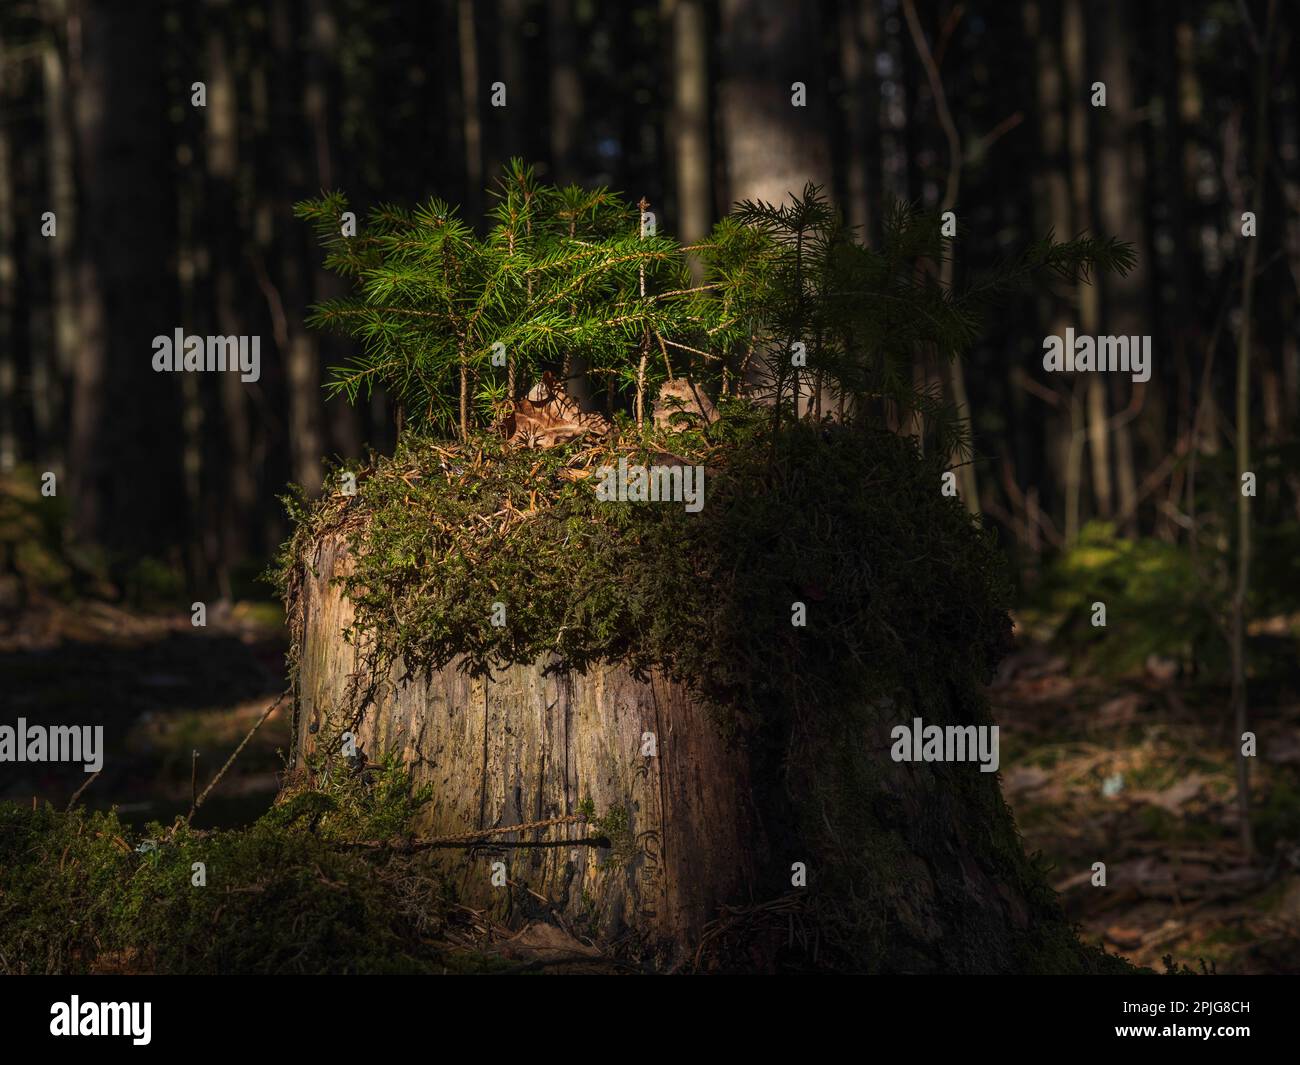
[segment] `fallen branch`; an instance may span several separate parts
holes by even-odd
[[[477,830],[457,834],[417,839],[413,838],[389,840],[344,842],[338,845],[348,849],[391,849],[398,852],[409,852],[426,848],[469,846],[484,842],[488,837],[513,833],[521,833],[537,829],[566,824],[586,823],[587,817],[583,814],[571,814],[525,823]],[[609,846],[609,841],[603,837],[597,836],[579,840],[562,840],[547,844],[531,844],[531,846],[563,845],[582,846]]]

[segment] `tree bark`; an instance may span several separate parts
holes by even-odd
[[[74,516],[74,531],[80,538],[132,556],[170,549],[184,518],[168,501],[181,479],[176,444],[180,437],[177,376],[152,371],[150,338],[182,323],[169,322],[167,262],[156,250],[172,246],[169,227],[174,203],[168,181],[170,169],[163,132],[169,97],[160,65],[139,62],[139,57],[161,55],[164,45],[162,21],[146,7],[85,0],[78,5],[81,45],[77,72],[76,115],[82,219],[95,219],[94,226],[81,225],[77,238],[80,341],[74,372],[68,493]],[[147,418],[126,418],[127,411],[147,411]]]
[[[903,10],[917,55],[926,72],[939,122],[947,141],[948,169],[944,194],[939,206],[941,215],[956,208],[963,161],[963,150],[959,133],[949,111],[940,73],[917,16],[914,0],[903,0]],[[949,385],[954,407],[962,419],[969,421],[970,407],[965,382],[964,367],[960,356],[954,356],[949,363]],[[957,469],[960,496],[969,511],[976,516],[980,515],[979,495],[974,466],[969,462],[961,462]],[[943,291],[951,291],[956,248],[953,244],[948,254],[938,266],[937,272]],[[932,351],[929,355],[933,361],[938,361],[937,353]]]
[[[470,0],[459,0],[457,7],[457,24],[462,100],[466,190],[463,202],[465,206],[464,216],[471,225],[478,226],[480,219],[483,190],[483,154],[477,38],[474,7]]]
[[[216,24],[209,27],[206,70],[207,104],[204,113],[210,219],[214,221],[213,290],[214,316],[219,334],[238,337],[247,331],[241,263],[241,215],[235,191],[239,170],[239,113],[232,59],[233,48],[225,13],[219,9],[212,11]],[[220,583],[223,595],[230,596],[229,567],[249,554],[253,544],[249,534],[256,505],[257,488],[252,457],[253,424],[245,385],[238,374],[223,373],[218,383],[225,434],[220,450],[224,462],[213,457],[212,467],[226,472],[225,503],[222,514],[222,566]]]
[[[881,202],[879,125],[880,113],[880,81],[875,68],[880,41],[879,15],[875,0],[848,0],[840,11],[840,64],[847,91],[846,112],[846,215],[849,223],[858,230],[864,243],[874,248],[879,246]]]
[[[492,862],[505,861],[510,879],[547,898],[549,909],[608,943],[630,931],[678,955],[701,936],[706,921],[724,901],[746,897],[765,849],[747,795],[746,765],[682,687],[658,675],[642,683],[617,666],[586,675],[546,675],[542,664],[512,667],[488,679],[472,679],[452,665],[426,679],[404,679],[401,665],[390,674],[393,680],[356,732],[358,746],[372,759],[393,751],[413,768],[417,781],[434,785],[434,797],[420,826],[422,836],[436,837],[575,814],[589,797],[598,819],[619,808],[627,813],[627,833],[605,834],[610,846],[590,847],[582,824],[494,836],[482,851],[450,848],[443,864],[461,902],[509,921],[528,898],[492,885]],[[359,665],[356,649],[341,638],[353,608],[329,578],[347,571],[347,547],[336,537],[322,541],[314,559],[317,576],[302,589],[304,618],[295,719],[296,756],[299,761],[331,732],[327,723],[342,710],[349,676]],[[653,733],[657,754],[642,756],[647,733]],[[561,846],[519,848],[519,845],[572,840]]]
[[[333,159],[328,136],[325,57],[333,47],[337,29],[327,8],[313,2],[305,13],[312,47],[305,64],[299,64],[295,13],[291,5],[278,6],[271,34],[278,79],[277,105],[271,111],[276,175],[276,214],[290,218],[294,201],[316,190],[333,188]],[[288,437],[292,476],[311,496],[320,490],[323,474],[321,456],[325,449],[324,416],[318,334],[303,327],[302,319],[311,300],[310,255],[301,226],[280,234],[273,266],[278,284],[265,275],[260,280],[270,308],[275,340],[285,371],[288,405]],[[305,77],[301,108],[311,119],[310,140],[299,117],[298,76]],[[310,177],[303,159],[313,159],[315,173]]]
[[[1103,233],[1133,241],[1141,250],[1146,248],[1143,216],[1136,190],[1142,189],[1146,176],[1136,114],[1135,84],[1131,74],[1136,59],[1133,37],[1122,6],[1115,0],[1108,0],[1104,12],[1106,43],[1101,70],[1108,94],[1107,120],[1101,124],[1099,210]],[[1149,312],[1147,270],[1143,254],[1126,277],[1107,276],[1104,281],[1107,335],[1137,336],[1145,332],[1144,322]],[[1122,415],[1114,419],[1116,487],[1123,534],[1137,535],[1137,480],[1129,418]],[[1124,386],[1120,378],[1112,378],[1116,410],[1125,410],[1126,404],[1119,393]]]
[[[14,337],[14,286],[16,278],[16,258],[14,250],[14,203],[9,130],[0,124],[0,474],[10,473],[18,461],[17,412],[18,370]],[[0,40],[0,100],[7,104],[9,99],[9,71],[6,60],[4,40]]]
[[[1039,151],[1039,171],[1035,178],[1036,230],[1053,232],[1059,240],[1072,236],[1065,124],[1062,96],[1061,52],[1058,20],[1050,7],[1031,1],[1024,6],[1025,34],[1035,43],[1036,99]],[[1081,475],[1077,460],[1081,430],[1075,425],[1076,406],[1071,393],[1060,380],[1051,382],[1058,400],[1048,420],[1047,462],[1054,483],[1062,486],[1058,511],[1067,544],[1076,541],[1080,520]],[[1047,290],[1040,297],[1041,315],[1048,323],[1049,335],[1064,336],[1070,320],[1063,298]]]
[[[1246,634],[1252,548],[1250,501],[1244,490],[1244,478],[1250,470],[1250,367],[1256,269],[1258,262],[1258,237],[1246,238],[1242,285],[1241,324],[1237,345],[1236,386],[1237,552],[1236,579],[1232,605],[1231,651],[1232,665],[1232,694],[1237,767],[1239,838],[1247,861],[1253,857],[1254,847],[1250,808],[1249,761],[1240,748],[1249,725],[1246,649]],[[1269,140],[1267,121],[1269,90],[1270,50],[1277,0],[1270,0],[1267,11],[1267,24],[1256,55],[1256,80],[1251,209],[1257,220],[1262,208]]]
[[[75,221],[76,185],[74,169],[73,132],[68,89],[68,65],[65,55],[70,29],[66,0],[52,0],[46,7],[48,23],[48,42],[42,53],[43,91],[45,98],[45,124],[50,190],[50,208],[56,215],[59,236],[49,241],[52,279],[52,331],[54,346],[52,357],[32,359],[34,419],[40,449],[62,463],[64,435],[62,429],[65,413],[64,380],[71,374],[79,344],[75,250],[76,242]]]
[[[577,63],[576,14],[570,0],[554,0],[548,7],[549,100],[550,155],[553,180],[560,185],[576,183],[581,175],[580,161],[582,157],[580,138],[583,103],[581,78]]]

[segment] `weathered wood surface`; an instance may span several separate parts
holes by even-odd
[[[747,901],[768,851],[750,800],[748,761],[743,751],[730,748],[721,732],[683,687],[660,675],[639,682],[624,669],[606,666],[585,674],[546,674],[541,663],[508,668],[489,679],[472,679],[453,665],[426,678],[407,676],[403,665],[394,666],[356,734],[369,759],[394,751],[434,793],[420,835],[439,836],[524,823],[576,812],[589,796],[599,818],[620,807],[627,812],[627,834],[610,835],[611,849],[582,846],[518,847],[513,844],[587,838],[589,830],[580,823],[496,836],[488,848],[433,851],[465,904],[491,910],[496,918],[520,922],[539,895],[571,925],[607,943],[625,938],[679,956],[691,949],[722,902]],[[296,746],[299,758],[352,715],[344,703],[348,677],[357,669],[357,649],[341,635],[353,618],[351,604],[331,580],[349,567],[346,542],[335,536],[322,539],[303,587]],[[491,886],[492,862],[505,861],[510,880],[527,891]],[[642,755],[644,734],[653,733],[656,755]]]

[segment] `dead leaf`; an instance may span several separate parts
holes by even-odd
[[[1013,795],[1037,789],[1047,783],[1051,776],[1047,771],[1037,766],[1029,765],[1019,765],[1014,767],[1003,776],[1004,789],[1007,793]]]
[[[576,469],[567,467],[562,469],[558,472],[560,477],[571,482],[585,479],[593,476],[595,471],[589,468]]]
[[[1206,779],[1198,773],[1190,773],[1186,778],[1157,793],[1147,793],[1140,796],[1148,801],[1173,813],[1178,813],[1186,803],[1199,796]]]
[[[582,413],[576,401],[566,395],[549,370],[544,375],[540,388],[532,390],[527,398],[516,401],[514,408],[500,424],[508,442],[517,446],[548,448],[557,446],[587,435],[604,435],[611,425],[600,413]]]
[[[1135,718],[1144,701],[1142,696],[1132,691],[1114,697],[1098,708],[1093,719],[1095,725],[1106,728],[1113,728],[1131,723]]]
[[[1151,679],[1160,684],[1168,684],[1177,678],[1180,668],[1178,660],[1152,653],[1147,658],[1145,662],[1145,672]]]

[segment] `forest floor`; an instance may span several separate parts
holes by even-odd
[[[1300,971],[1300,705],[1285,695],[1255,699],[1252,714],[1261,749],[1252,781],[1259,860],[1245,864],[1238,840],[1233,752],[1226,690],[1187,682],[1170,663],[1157,662],[1140,676],[1108,681],[1073,674],[1070,660],[1051,646],[1024,642],[1004,663],[992,690],[995,715],[1001,727],[1002,784],[1029,851],[1041,851],[1054,867],[1051,879],[1084,939],[1162,972],[1164,956],[1198,971],[1256,973]],[[270,604],[213,605],[205,627],[195,629],[187,614],[148,614],[90,601],[71,604],[33,603],[20,622],[0,630],[0,682],[11,716],[106,725],[107,767],[82,798],[90,809],[116,805],[123,819],[140,826],[187,812],[192,799],[191,753],[198,750],[197,787],[200,792],[284,684],[284,620]],[[194,822],[197,828],[247,824],[269,808],[278,789],[289,739],[288,709],[282,705],[255,736]],[[0,798],[25,802],[31,796],[62,806],[87,777],[80,769],[11,766]],[[1106,887],[1092,887],[1094,862],[1106,863]]]
[[[1260,749],[1252,769],[1253,824],[1260,857],[1245,863],[1238,832],[1235,756],[1227,689],[1183,680],[1173,661],[1151,660],[1141,676],[1104,680],[1073,674],[1069,659],[1050,646],[1024,642],[1002,665],[992,693],[995,718],[1001,726],[1002,787],[1029,851],[1040,851],[1055,866],[1050,879],[1085,940],[1162,972],[1166,955],[1178,966],[1228,973],[1300,973],[1300,706],[1289,693],[1252,692],[1251,718]],[[1106,887],[1093,887],[1093,866],[1105,862]]]
[[[62,724],[104,725],[105,760],[102,775],[88,786],[81,801],[92,810],[116,805],[123,820],[139,826],[152,821],[166,823],[189,810],[195,785],[202,791],[267,706],[283,690],[285,639],[282,612],[268,603],[210,604],[205,627],[193,627],[189,613],[162,614],[128,610],[93,599],[68,603],[38,598],[0,630],[0,688],[6,692],[6,721],[22,716],[33,724],[52,719]],[[196,828],[247,824],[269,808],[279,787],[289,736],[288,708],[282,704],[257,733],[195,819]],[[80,765],[10,765],[4,775],[0,798],[24,802],[30,796],[62,806],[88,778]]]

